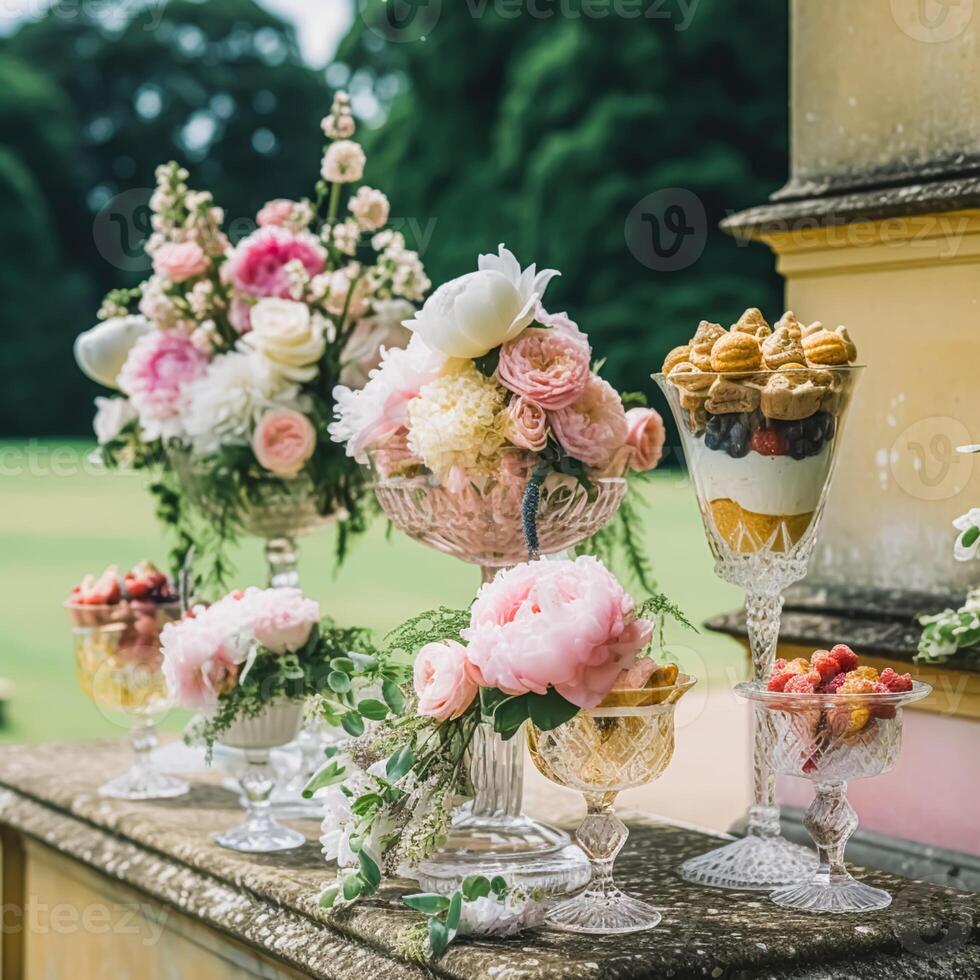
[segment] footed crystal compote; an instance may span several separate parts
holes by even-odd
[[[152,764],[152,751],[158,744],[154,723],[171,705],[162,669],[160,633],[165,623],[180,619],[181,609],[179,602],[156,603],[149,601],[125,600],[113,604],[89,605],[66,601],[65,606],[71,619],[77,678],[82,691],[104,712],[123,714],[131,721],[130,739],[135,755],[134,762],[127,771],[103,784],[99,789],[100,796],[134,800],[169,798],[185,795],[190,787],[185,781],[157,770]]]
[[[577,842],[590,859],[592,876],[585,890],[555,906],[546,917],[548,926],[577,933],[606,934],[629,933],[655,927],[663,918],[653,907],[622,892],[613,880],[613,864],[628,836],[628,829],[614,813],[613,804],[618,792],[656,780],[667,768],[674,752],[674,713],[677,700],[697,682],[692,676],[679,675],[673,685],[633,691],[616,690],[597,708],[578,712],[570,721],[546,732],[528,722],[528,745],[534,765],[548,780],[584,793],[588,814],[574,835]]]
[[[910,691],[860,694],[787,693],[770,691],[759,681],[737,685],[737,695],[751,703],[760,724],[771,729],[772,737],[766,744],[767,765],[776,772],[810,780],[815,784],[815,797],[804,818],[804,825],[817,847],[818,865],[810,880],[781,887],[769,896],[776,905],[803,911],[839,913],[875,911],[891,904],[891,894],[853,879],[843,862],[846,843],[858,826],[858,817],[845,796],[848,780],[873,777],[894,769],[901,749],[902,707],[927,697],[932,687],[915,681]]]
[[[473,799],[457,812],[447,844],[418,869],[420,882],[429,891],[452,892],[469,873],[504,874],[525,886],[564,892],[580,887],[588,880],[588,864],[566,834],[523,814],[523,738],[519,735],[505,742],[485,724],[478,729],[470,748]],[[393,475],[386,453],[372,454],[377,501],[394,525],[414,539],[480,568],[483,582],[491,581],[499,569],[513,566],[529,558],[522,520],[523,496],[536,459],[532,454],[508,450],[495,474],[477,479],[464,479],[452,486],[442,483],[427,471],[417,469],[409,475]],[[571,477],[551,473],[541,485],[536,520],[539,554],[548,555],[567,550],[595,534],[614,516],[628,488],[621,474],[593,479],[591,492]]]
[[[755,680],[767,678],[775,659],[784,589],[805,577],[830,485],[846,413],[861,368],[853,367],[803,367],[796,365],[747,375],[697,371],[684,364],[654,378],[667,397],[679,430],[717,576],[745,590],[746,623]],[[775,803],[773,773],[766,760],[771,733],[763,717],[755,716],[753,747],[754,784],[745,837],[682,864],[679,874],[691,883],[736,889],[769,890],[809,877],[815,861],[812,852],[786,841],[780,834],[779,810]]]

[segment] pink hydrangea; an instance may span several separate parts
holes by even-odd
[[[630,459],[630,467],[639,472],[654,470],[661,460],[665,443],[666,435],[662,417],[653,409],[642,407],[630,409],[626,414],[628,429],[626,442],[632,451]]]
[[[532,561],[501,572],[481,589],[472,607],[470,627],[461,633],[467,644],[467,658],[480,685],[495,687],[509,694],[545,693],[550,686],[568,701],[582,708],[595,708],[611,691],[621,671],[633,668],[637,653],[651,641],[653,623],[635,617],[635,605],[611,573],[594,557],[584,556],[574,560]]]
[[[457,718],[469,707],[477,693],[478,686],[472,677],[464,646],[455,641],[449,640],[442,643],[429,643],[420,650],[414,663],[414,687],[419,700],[418,705],[419,714],[442,720]]]
[[[183,415],[188,405],[190,384],[205,373],[208,363],[208,357],[199,350],[187,335],[177,330],[167,331],[154,330],[140,338],[131,350],[117,378],[117,383],[121,391],[128,396],[138,415],[144,438],[150,440],[179,436],[183,429]]]
[[[578,398],[568,406],[548,414],[554,434],[567,454],[591,467],[599,469],[607,469],[626,444],[629,427],[620,396],[609,383],[593,374]]]
[[[311,278],[324,270],[327,252],[314,236],[306,232],[296,232],[273,225],[264,227],[241,241],[232,253],[229,263],[229,274],[232,284],[240,291],[254,297],[290,298],[290,283],[286,266],[292,261],[299,260]]]
[[[501,347],[497,374],[501,383],[510,390],[545,409],[556,410],[568,406],[581,395],[590,377],[591,350],[583,335],[556,329],[530,328]]]

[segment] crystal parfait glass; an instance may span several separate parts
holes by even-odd
[[[456,813],[447,843],[418,869],[419,880],[427,890],[451,893],[468,874],[502,874],[526,887],[566,893],[588,881],[589,865],[566,833],[523,815],[523,735],[505,742],[485,724],[478,729],[471,745],[470,777],[474,798]],[[371,454],[376,499],[393,524],[413,539],[480,568],[483,583],[492,580],[499,569],[515,566],[529,558],[522,522],[523,494],[537,457],[520,451],[505,452],[497,472],[484,477],[444,483],[422,468],[392,467],[391,457],[382,450]],[[540,555],[550,555],[569,549],[595,534],[616,514],[628,487],[620,472],[594,479],[590,491],[573,478],[551,473],[541,486],[536,523]]]
[[[746,623],[755,680],[768,678],[776,653],[784,589],[805,577],[825,505],[850,402],[862,367],[797,367],[732,375],[704,372],[696,376],[675,372],[653,376],[665,394],[677,424],[718,577],[745,590]],[[753,726],[753,801],[748,814],[746,837],[683,863],[679,872],[687,880],[700,885],[768,891],[810,876],[815,861],[811,851],[790,843],[781,836],[773,773],[766,760],[769,729],[758,715]]]
[[[877,911],[892,903],[889,893],[853,879],[843,862],[846,843],[858,826],[858,817],[845,796],[848,780],[874,777],[894,769],[901,750],[903,707],[927,697],[932,688],[916,681],[908,692],[855,694],[822,694],[771,692],[760,682],[749,682],[736,686],[737,695],[751,704],[762,725],[771,728],[772,736],[766,747],[768,765],[776,772],[809,780],[815,784],[815,797],[803,821],[818,850],[818,865],[809,880],[775,889],[769,897],[777,905],[802,911],[838,913]]]
[[[107,715],[123,715],[131,724],[130,739],[135,755],[134,762],[127,771],[103,784],[98,790],[101,796],[134,800],[169,798],[185,795],[189,789],[187,782],[154,769],[151,753],[158,743],[154,722],[172,706],[163,674],[160,633],[165,623],[180,619],[181,609],[179,602],[155,603],[151,601],[125,600],[113,604],[93,605],[65,602],[72,623],[73,649],[78,683],[84,693]]]
[[[580,933],[610,934],[635,932],[655,927],[663,918],[653,907],[622,892],[613,880],[613,865],[628,836],[628,829],[614,813],[613,804],[618,792],[654,781],[665,771],[673,756],[675,737],[674,711],[678,699],[697,682],[692,676],[678,675],[673,685],[633,691],[616,691],[598,708],[580,711],[568,722],[546,732],[528,722],[528,745],[533,763],[546,778],[562,786],[583,792],[587,806],[587,815],[574,837],[591,862],[591,875],[586,889],[553,907],[545,921],[554,928]]]

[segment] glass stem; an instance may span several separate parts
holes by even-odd
[[[613,877],[613,869],[616,858],[628,838],[628,830],[624,823],[616,816],[612,806],[616,793],[602,794],[585,794],[587,806],[587,816],[576,832],[575,839],[590,861],[592,873],[587,892],[593,896],[607,898],[618,892]]]
[[[152,769],[151,752],[158,746],[158,739],[153,722],[138,720],[130,731],[130,741],[135,755],[134,768],[146,772]]]
[[[470,810],[472,816],[494,819],[516,818],[521,813],[523,790],[523,758],[524,734],[523,729],[506,742],[486,723],[478,725],[470,746],[470,778],[474,794]]]
[[[749,810],[747,834],[761,837],[774,837],[780,834],[779,810],[775,802],[775,774],[767,764],[769,745],[774,736],[769,712],[752,711],[753,744],[753,800]],[[781,594],[776,595],[748,593],[745,600],[747,630],[753,666],[753,680],[765,681],[771,672],[777,647],[783,598]]]
[[[275,775],[270,764],[270,756],[267,750],[245,751],[246,766],[239,779],[247,805],[247,823],[251,826],[267,825],[272,822],[270,814],[270,797],[275,785]]]
[[[266,540],[265,553],[269,574],[269,586],[273,588],[294,588],[299,586],[298,556],[296,543],[294,539],[289,537],[279,537]]]
[[[846,798],[846,781],[816,783],[816,792],[814,800],[804,816],[804,825],[817,847],[818,855],[817,878],[830,883],[835,879],[850,878],[843,858],[847,841],[858,826],[858,817]]]

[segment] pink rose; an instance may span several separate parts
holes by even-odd
[[[255,638],[261,645],[279,655],[300,650],[307,642],[313,629],[320,619],[320,607],[318,603],[304,597],[301,591],[295,588],[269,589],[265,594],[253,626]]]
[[[313,426],[307,417],[292,409],[281,408],[271,410],[264,415],[257,426],[252,441],[252,447],[257,459],[262,466],[279,476],[286,477],[295,476],[312,455],[316,444],[316,434]]]
[[[460,717],[471,704],[477,692],[477,685],[471,675],[464,647],[456,641],[448,640],[442,643],[429,643],[419,651],[414,666],[414,687],[419,699],[418,713],[441,721]]]
[[[260,227],[281,226],[288,226],[292,220],[295,204],[291,199],[276,199],[266,203],[264,207],[258,212],[257,222]]]
[[[327,252],[314,236],[306,232],[296,232],[275,226],[266,226],[241,241],[232,254],[228,263],[230,280],[237,289],[252,296],[263,297],[291,298],[289,276],[286,267],[290,262],[298,259],[311,277],[321,274],[325,266]],[[241,331],[243,327],[235,325]]]
[[[521,448],[536,452],[544,450],[547,444],[549,430],[546,410],[539,405],[520,396],[511,399],[507,407],[507,414],[509,422],[508,434],[510,441]]]
[[[583,336],[556,329],[530,328],[501,346],[497,377],[505,387],[546,409],[555,410],[568,406],[580,396],[589,380],[591,351],[587,341]]]
[[[556,437],[568,455],[594,468],[603,469],[609,465],[626,443],[629,427],[620,396],[608,383],[596,375],[592,375],[580,396],[571,404],[557,411],[549,412],[549,420]]]
[[[636,653],[649,643],[654,626],[650,621],[634,618],[635,605],[610,572],[594,557],[584,556],[574,560],[531,561],[502,572],[481,588],[472,607],[471,626],[461,634],[468,644],[466,655],[472,666],[472,677],[514,696],[529,692],[544,694],[550,686],[569,702],[587,709],[597,706],[613,687],[622,670],[633,667]]]
[[[153,259],[154,271],[159,275],[176,283],[180,283],[200,275],[209,268],[210,260],[197,242],[190,241],[181,243],[165,243],[156,252]]]
[[[630,409],[626,414],[628,429],[626,443],[632,450],[630,465],[636,471],[649,471],[655,469],[661,460],[666,437],[663,421],[659,413],[652,409],[641,407]]]

